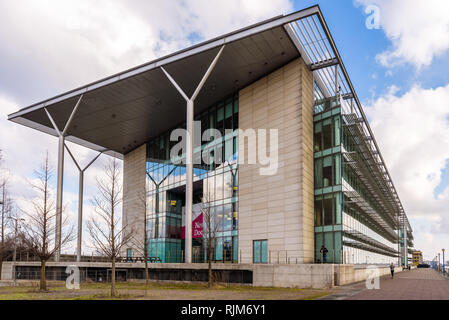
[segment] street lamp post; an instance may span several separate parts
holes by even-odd
[[[444,248],[442,249],[443,255],[443,274],[444,276],[446,272],[445,271],[445,256],[444,252],[445,254],[445,249]]]
[[[17,234],[19,226],[18,223],[20,221],[24,221],[26,220],[22,218],[20,219],[16,218],[12,218],[14,221],[15,219],[15,227],[14,244],[13,261],[14,262],[16,262],[17,244]]]
[[[440,253],[438,253],[438,272],[441,272],[441,266]]]

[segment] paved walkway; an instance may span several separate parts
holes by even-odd
[[[449,300],[449,280],[444,278],[434,270],[430,269],[415,269],[396,273],[393,280],[390,276],[385,276],[380,278],[380,289],[376,289],[370,290],[366,289],[365,282],[359,283],[338,288],[336,293],[326,297],[324,299],[343,300]]]

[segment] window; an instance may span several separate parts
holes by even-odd
[[[215,258],[216,261],[222,261],[223,259],[223,237],[222,239],[221,237],[216,239]]]
[[[314,138],[314,152],[318,152],[322,150],[321,147],[322,141],[322,123],[320,122],[315,124],[315,128],[314,129],[315,133]]]
[[[314,164],[315,170],[315,188],[318,189],[322,188],[323,184],[322,186],[322,165],[323,160],[320,158],[321,159],[316,159]]]
[[[224,237],[223,240],[223,258],[224,262],[232,262],[232,237]]]
[[[233,236],[232,239],[232,256],[233,262],[238,262],[238,238],[237,236]]]
[[[254,240],[253,243],[253,263],[267,263],[268,261],[268,245],[267,240]]]
[[[334,158],[334,163],[335,173],[333,183],[335,185],[340,185],[341,183],[341,156],[339,155],[335,155]]]
[[[331,186],[333,182],[332,165],[332,157],[330,156],[323,159],[323,168],[322,172],[323,178],[323,187],[325,188]]]
[[[228,99],[226,102],[225,109],[225,129],[231,129],[233,126],[233,103],[232,99]]]
[[[223,137],[224,135],[224,108],[222,104],[218,107],[217,114],[217,125],[216,129],[218,129]]]
[[[237,230],[238,228],[238,222],[237,203],[233,202],[235,203],[232,203],[232,230]]]
[[[342,224],[342,216],[341,199],[341,194],[338,193],[334,195],[335,199],[335,215],[336,219],[335,224],[340,225],[338,224]]]
[[[133,256],[132,250],[133,249],[129,248],[127,250],[127,257],[130,258]]]
[[[322,197],[316,197],[315,204],[315,226],[319,227],[322,226],[323,226],[322,221]]]
[[[231,231],[232,229],[233,222],[232,219],[232,205],[230,204],[226,204],[225,206],[224,204],[223,219],[223,231]]]
[[[323,121],[323,130],[322,128],[323,136],[323,150],[325,150],[333,147],[332,130],[332,123],[331,119],[325,119],[327,120]]]
[[[324,211],[323,220],[323,225],[325,226],[334,224],[333,223],[333,201],[334,197],[331,195],[327,195],[324,197],[323,204],[323,213]]]
[[[215,207],[215,227],[216,225],[215,230],[218,232],[222,232],[223,230],[224,221],[223,212],[223,206],[221,205]]]
[[[341,139],[340,122],[340,117],[335,117],[334,120],[334,138],[335,146],[337,146],[341,144]]]

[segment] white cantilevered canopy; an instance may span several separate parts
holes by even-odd
[[[280,16],[203,43],[82,87],[30,106],[10,115],[9,120],[16,122],[53,135],[57,135],[43,108],[48,109],[59,128],[64,126],[79,98],[83,94],[81,104],[68,129],[66,139],[98,151],[107,149],[109,153],[115,152],[117,157],[123,155],[170,128],[185,121],[184,100],[163,72],[161,66],[173,77],[187,96],[191,96],[212,61],[222,46],[227,46],[195,101],[195,112],[198,113],[225,96],[233,93],[300,56],[296,46],[283,27],[288,22],[319,12],[319,7],[313,7],[285,16]]]

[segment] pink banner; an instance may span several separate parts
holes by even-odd
[[[203,236],[203,215],[202,213],[196,217],[192,222],[192,238],[202,238]],[[185,226],[182,226],[181,237],[183,239],[185,239]]]

